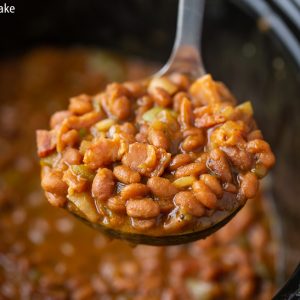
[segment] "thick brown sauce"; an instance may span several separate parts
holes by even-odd
[[[251,200],[234,220],[216,234],[205,240],[184,246],[160,247],[139,246],[134,248],[120,241],[108,241],[103,236],[81,223],[66,212],[53,207],[46,201],[40,187],[39,167],[35,151],[35,129],[45,127],[51,113],[66,106],[68,97],[84,92],[95,93],[111,80],[134,79],[151,73],[154,67],[139,62],[135,60],[125,61],[100,51],[73,49],[68,50],[46,49],[37,49],[17,59],[0,62],[0,233],[0,299],[186,299],[203,299],[206,294],[208,299],[269,299],[274,292],[275,270],[275,246],[270,235],[269,222],[258,200]]]

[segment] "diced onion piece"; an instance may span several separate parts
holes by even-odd
[[[153,108],[149,110],[144,113],[142,118],[143,118],[144,121],[149,122],[150,122],[150,123],[154,121],[159,113],[163,110],[161,107],[153,107]]]
[[[80,164],[82,165],[71,165],[71,169],[74,174],[74,175],[79,176],[90,181],[92,181],[94,179],[95,175],[90,168],[89,169],[86,165]]]
[[[99,219],[99,215],[98,214],[92,198],[89,194],[85,193],[79,193],[81,194],[77,194],[69,195],[67,196],[70,201],[75,205],[77,209],[85,215],[89,221],[94,222],[95,222]]]
[[[236,105],[236,110],[240,111],[246,115],[251,116],[253,115],[253,109],[252,105],[250,101],[247,101],[243,103],[237,106]]]
[[[191,186],[196,180],[197,179],[193,176],[184,176],[186,177],[181,177],[177,179],[173,182],[173,186],[174,185],[178,188],[183,188]]]
[[[91,144],[91,141],[83,140],[80,145],[80,147],[79,152],[83,155],[84,155],[87,149]]]
[[[264,178],[262,177],[266,176],[268,170],[267,169],[264,165],[260,164],[257,164],[254,169],[251,170],[251,172],[255,174],[258,178]]]
[[[103,120],[102,120],[95,124],[95,128],[96,126],[97,130],[102,131],[107,131],[111,128],[110,127],[116,123],[115,120],[111,119],[105,119]]]
[[[161,88],[168,92],[171,96],[172,95],[178,90],[178,87],[165,77],[154,77],[151,81],[148,87],[148,92],[150,93],[154,92],[156,88]]]

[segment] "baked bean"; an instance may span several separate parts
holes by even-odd
[[[223,193],[223,191],[222,187],[220,183],[216,177],[209,174],[203,174],[200,176],[200,180],[201,180],[209,187],[211,191],[217,195],[217,197],[222,197]]]
[[[81,164],[82,160],[82,156],[78,150],[74,148],[66,148],[63,154],[63,161],[70,165],[76,165]]]
[[[269,152],[264,152],[257,155],[257,161],[258,165],[260,163],[266,167],[266,168],[270,168],[275,164],[275,160],[276,160],[274,155],[271,151]]]
[[[145,111],[149,110],[153,105],[154,103],[154,101],[152,97],[148,95],[146,95],[142,97],[137,100],[137,104],[141,107],[145,108]]]
[[[107,200],[107,207],[111,210],[118,213],[125,213],[126,211],[126,205],[125,207],[126,202],[123,198],[119,196],[114,196],[116,197],[112,197]]]
[[[120,124],[120,129],[121,131],[126,133],[132,135],[136,134],[137,130],[135,126],[132,123],[126,122],[124,123],[121,125]]]
[[[254,139],[254,140],[249,141],[247,145],[247,151],[254,154],[264,152],[268,152],[270,151],[270,147],[268,143],[263,140],[258,139]]]
[[[107,85],[106,90],[105,92],[109,99],[113,101],[115,99],[122,96],[129,96],[130,94],[129,90],[123,85],[120,83],[114,82],[112,83]]]
[[[68,188],[67,184],[63,181],[63,173],[58,171],[52,170],[50,172],[43,174],[41,184],[44,190],[47,192],[63,196],[67,194],[67,190]]]
[[[126,211],[128,216],[136,218],[141,218],[145,219],[157,217],[159,215],[160,211],[160,210],[159,206],[157,202],[150,198],[142,198],[144,199],[133,200],[131,199],[126,202]]]
[[[184,141],[182,142],[181,146],[184,151],[189,152],[197,150],[200,147],[204,146],[204,144],[205,140],[203,136],[193,135],[186,137]]]
[[[117,160],[119,155],[119,145],[120,144],[115,141],[108,139],[104,138],[100,138],[96,141],[88,145],[84,155],[84,159],[83,160],[85,164],[92,169],[95,169],[108,165],[113,162]]]
[[[163,198],[170,198],[174,196],[178,191],[177,189],[168,179],[160,177],[152,177],[147,181],[147,185],[150,189],[153,194],[158,197]]]
[[[205,208],[196,198],[192,192],[188,191],[183,191],[178,193],[177,193],[174,198],[174,203],[181,208],[181,210],[193,216],[199,217],[205,214]]]
[[[113,195],[115,187],[115,183],[113,174],[111,170],[104,168],[100,168],[97,172],[92,184],[92,196],[98,200],[103,202],[107,200]]]
[[[251,154],[244,150],[240,149],[237,147],[222,147],[222,151],[227,155],[234,166],[239,169],[245,171],[250,170],[252,166],[253,160]]]
[[[181,126],[183,129],[191,127],[193,124],[193,114],[191,101],[186,97],[183,97],[180,104],[180,117],[179,119]]]
[[[189,136],[201,136],[205,141],[205,134],[203,129],[195,127],[188,127],[190,128],[185,129],[183,133],[183,137],[185,138]]]
[[[51,193],[47,192],[45,192],[45,195],[50,204],[56,207],[62,207],[66,204],[67,200],[67,198],[65,196]]]
[[[131,112],[131,107],[129,99],[125,96],[121,96],[113,101],[110,107],[110,110],[111,112],[117,119],[122,120],[128,118]]]
[[[136,230],[143,231],[147,230],[151,228],[155,225],[156,221],[156,219],[155,218],[149,219],[143,219],[131,218],[131,223],[132,225]]]
[[[187,100],[189,96],[188,93],[184,92],[178,92],[178,94],[177,92],[173,98],[173,107],[174,111],[178,113],[179,112],[180,112],[181,103],[184,98],[187,98]]]
[[[259,139],[262,140],[263,138],[263,136],[261,130],[255,130],[251,132],[247,135],[247,140],[250,141],[258,139],[259,141]]]
[[[205,163],[206,162],[194,162],[180,167],[176,170],[175,175],[176,178],[190,176],[194,176],[196,177],[203,173],[205,173],[207,170]]]
[[[139,173],[135,171],[134,171],[127,166],[123,165],[119,165],[121,166],[116,166],[113,171],[114,174],[117,179],[121,182],[126,184],[137,183],[141,181],[141,177]]]
[[[199,201],[205,206],[212,209],[217,207],[217,198],[215,194],[212,191],[203,181],[199,180],[199,181],[194,182],[192,187],[193,189],[194,194],[197,200]]]
[[[251,153],[256,154],[257,162],[263,164],[265,167],[270,168],[274,165],[275,161],[275,157],[270,148],[269,144],[263,140],[257,139],[253,140],[251,140],[247,145],[247,150]]]
[[[76,145],[79,142],[80,138],[78,131],[74,129],[68,131],[67,132],[62,134],[61,139],[62,145],[63,143],[63,147],[67,146],[72,147]]]
[[[168,76],[169,80],[181,89],[183,90],[187,90],[190,84],[190,80],[189,79],[186,75],[179,73],[172,73],[172,74]]]
[[[143,197],[149,193],[150,191],[149,187],[144,184],[138,183],[133,183],[124,187],[121,192],[121,197],[126,200],[131,198],[133,199]]]
[[[70,111],[75,114],[80,115],[82,115],[89,112],[93,110],[93,108],[90,97],[84,94],[83,94],[76,97],[74,97],[70,99],[69,110]]]
[[[211,151],[210,150],[209,157],[207,164],[208,168],[218,176],[222,181],[227,182],[231,182],[232,180],[232,176],[231,172],[230,167],[224,153],[220,150],[219,149],[215,149]]]
[[[174,209],[174,204],[171,198],[161,198],[157,200],[158,204],[159,204],[160,210],[163,213],[168,213]]]
[[[168,150],[169,145],[169,141],[168,139],[162,130],[160,130],[150,129],[148,133],[148,139],[149,143],[159,148],[164,148],[162,149]]]
[[[171,161],[169,167],[170,170],[173,171],[179,168],[180,167],[185,165],[191,162],[192,160],[191,156],[188,154],[179,154],[175,156],[174,156]]]
[[[143,96],[146,92],[146,88],[145,87],[141,82],[136,82],[132,81],[130,82],[124,82],[123,85],[129,92],[131,97],[135,98],[139,98]]]
[[[172,99],[169,93],[165,90],[162,88],[159,87],[155,88],[151,94],[152,97],[157,105],[163,107],[167,107],[172,103]]]
[[[51,116],[50,122],[50,126],[52,129],[56,127],[56,126],[61,124],[64,120],[71,116],[72,114],[71,112],[67,110],[62,110],[64,111],[59,111],[55,113]]]
[[[241,175],[240,176],[241,183],[240,186],[240,190],[242,194],[243,195],[248,199],[255,197],[256,194],[259,186],[258,180],[256,176],[252,173],[250,172],[245,173],[247,174]]]

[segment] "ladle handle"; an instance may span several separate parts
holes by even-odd
[[[172,72],[181,72],[196,77],[203,75],[205,72],[200,51],[200,44],[202,29],[202,24],[205,0],[179,0],[178,16],[177,23],[176,36],[171,56],[169,60],[159,73],[161,75]]]

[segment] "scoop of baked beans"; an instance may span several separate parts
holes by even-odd
[[[259,179],[265,176],[276,160],[269,145],[264,139],[253,118],[253,110],[250,102],[245,102],[236,106],[236,99],[222,83],[214,81],[210,75],[206,75],[193,81],[183,74],[176,73],[170,75],[137,82],[113,83],[108,85],[105,90],[94,96],[80,95],[70,99],[68,110],[56,112],[50,120],[50,130],[37,130],[38,155],[41,159],[42,173],[42,186],[50,203],[55,206],[65,208],[92,223],[98,224],[124,232],[161,236],[200,230],[213,224],[244,204],[247,199],[256,197],[259,185]]]

